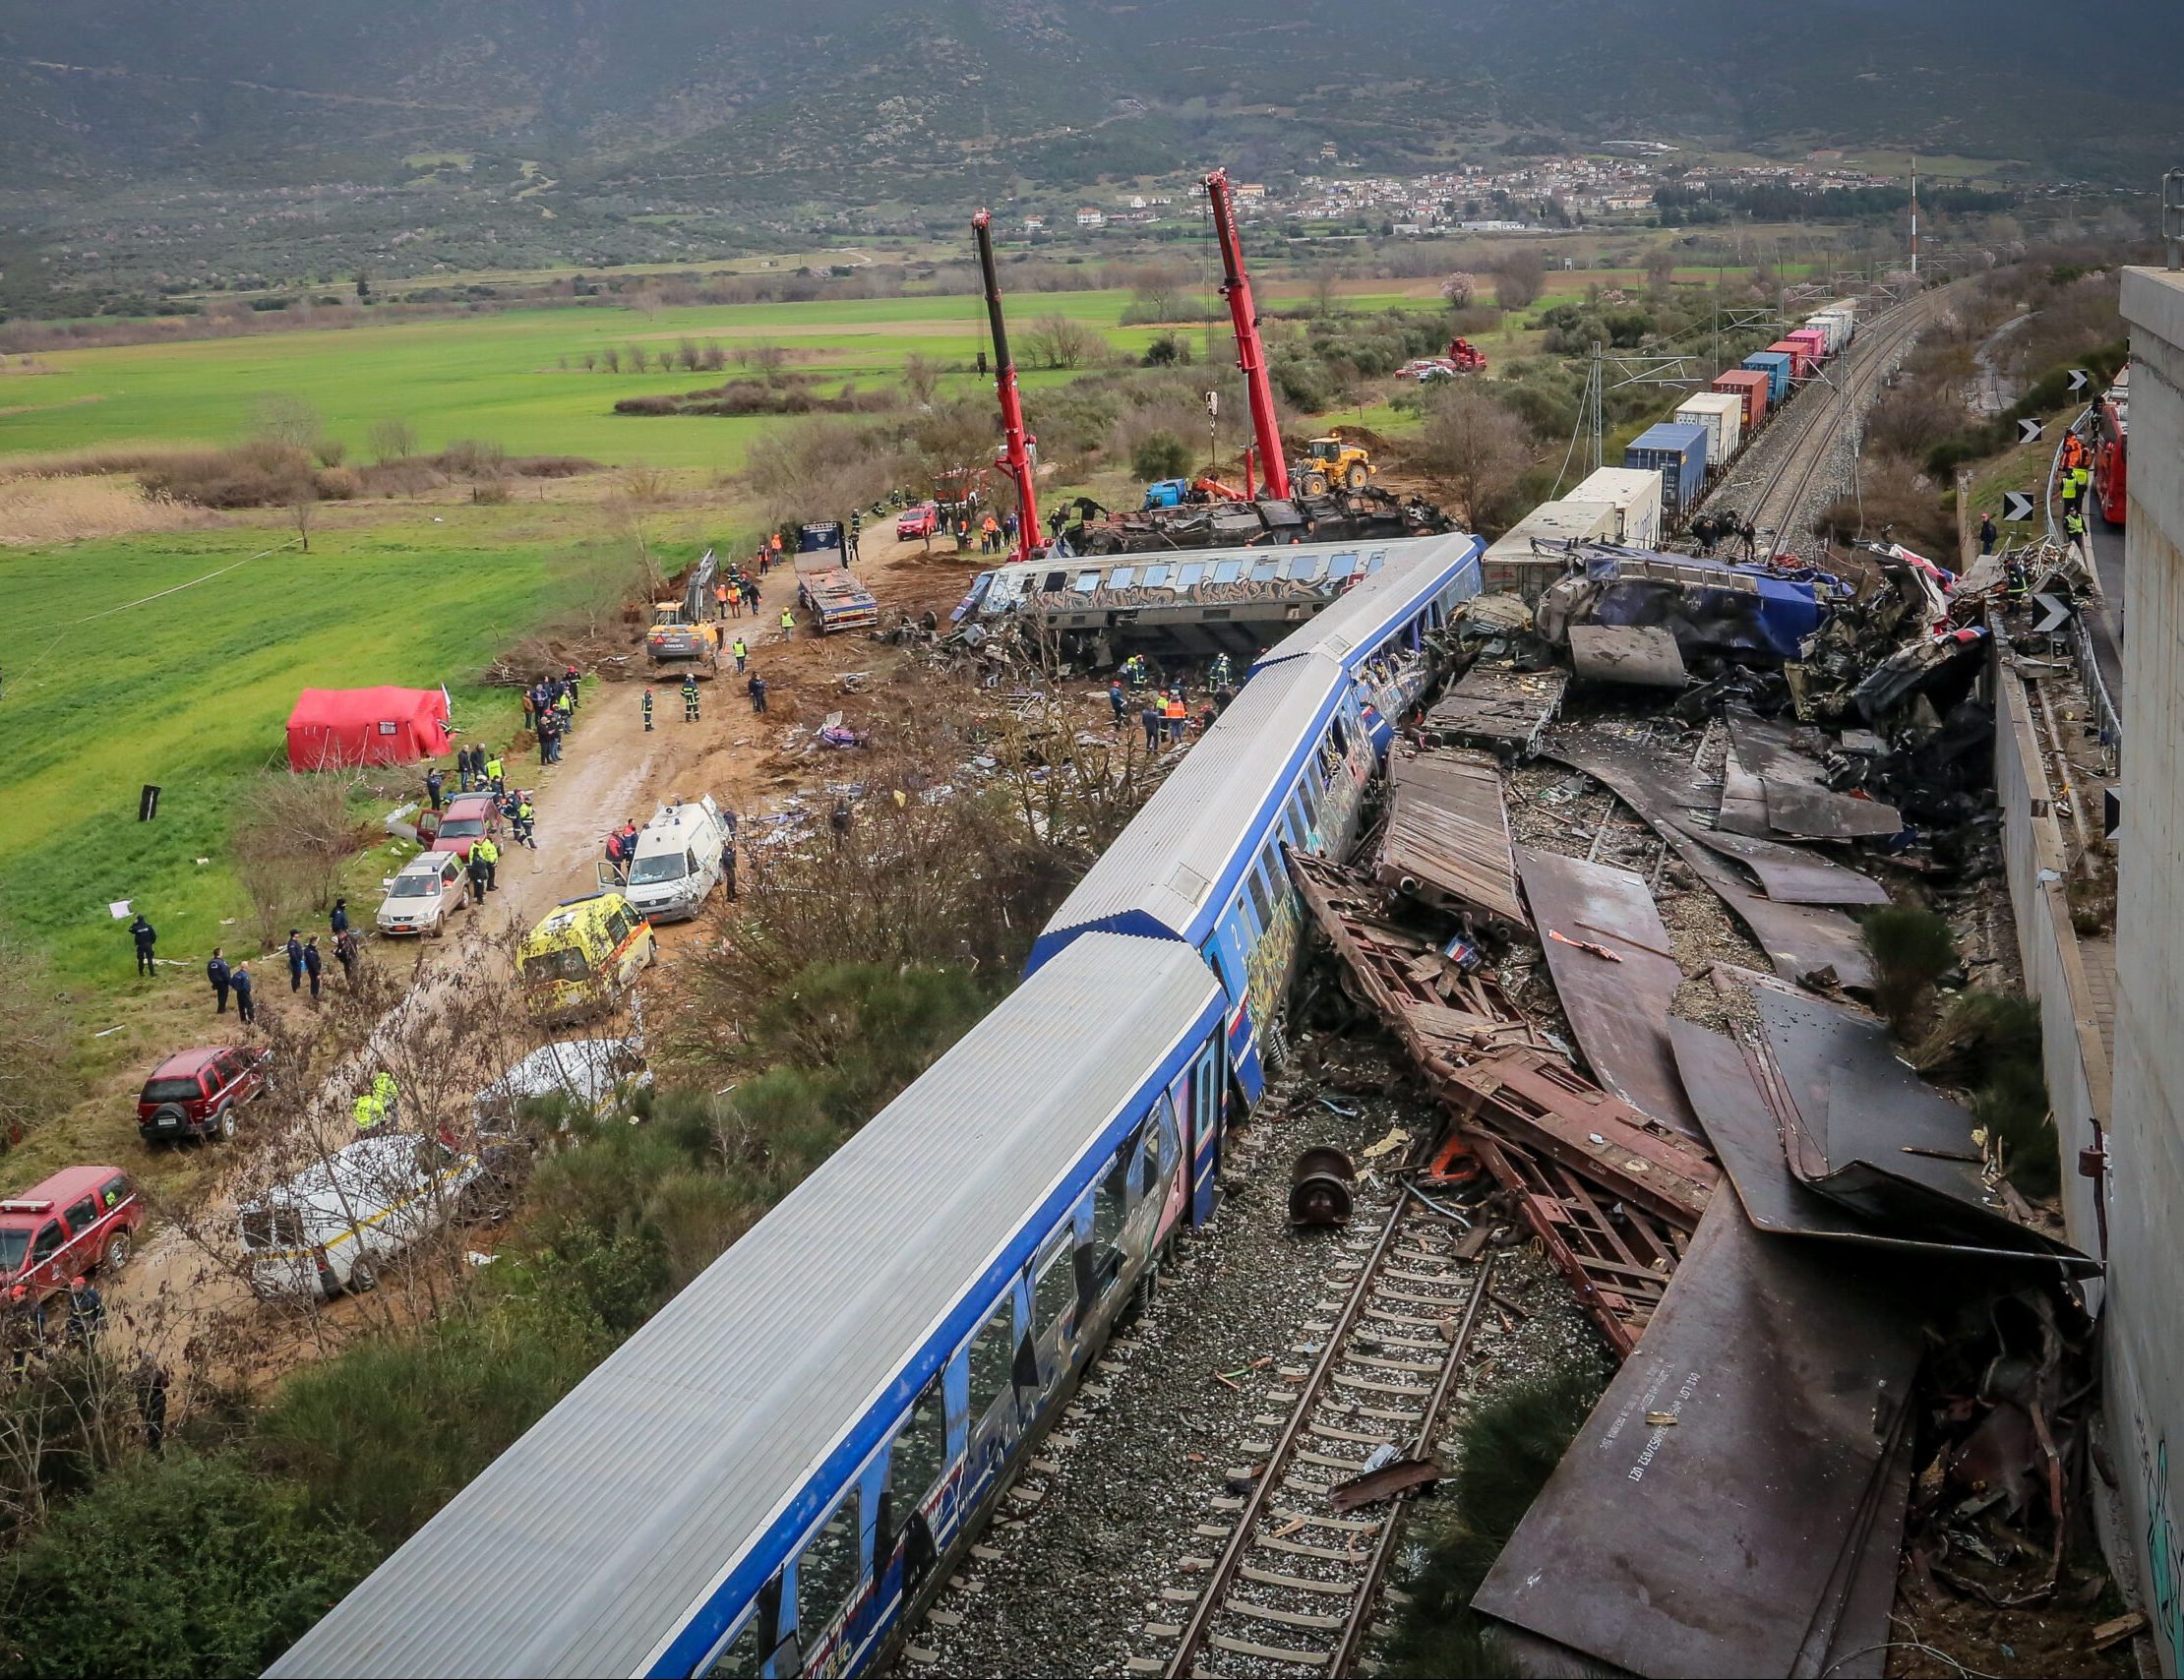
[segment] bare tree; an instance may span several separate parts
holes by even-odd
[[[1330,318],[1335,312],[1339,296],[1338,286],[1340,271],[1333,264],[1319,265],[1311,275],[1311,293],[1313,314],[1322,320]]]
[[[1135,313],[1152,322],[1171,322],[1183,319],[1185,299],[1192,277],[1188,270],[1178,264],[1156,263],[1138,268],[1131,276]]]
[[[1453,490],[1474,527],[1494,519],[1500,503],[1514,490],[1530,456],[1518,418],[1472,383],[1445,384],[1433,394],[1421,435],[1419,456],[1423,467]]]
[[[1026,340],[1028,351],[1037,365],[1060,370],[1075,369],[1089,359],[1096,345],[1096,337],[1090,329],[1058,312],[1040,318],[1033,323]]]
[[[901,373],[902,384],[912,402],[921,406],[930,403],[933,399],[940,369],[938,365],[920,352],[911,352],[905,357]]]
[[[383,465],[394,460],[408,458],[417,452],[418,442],[414,427],[403,418],[388,417],[372,423],[367,430],[367,445],[377,462]]]
[[[288,510],[289,521],[298,532],[302,554],[310,554],[310,533],[318,501],[316,489],[308,480],[300,480],[291,490]]]
[[[1546,268],[1542,254],[1534,247],[1524,246],[1507,251],[1492,265],[1497,302],[1504,311],[1526,308],[1538,301],[1545,289]]]
[[[20,1140],[30,1123],[50,1111],[54,1069],[67,1066],[73,1050],[67,1017],[60,1007],[58,983],[42,958],[19,943],[0,937],[0,1152]]]
[[[1671,287],[1675,266],[1675,256],[1668,248],[1657,246],[1646,254],[1642,266],[1648,290],[1656,295],[1665,295]]]
[[[255,398],[249,409],[250,432],[254,437],[305,451],[323,434],[323,420],[317,408],[306,399],[291,393],[268,393]]]

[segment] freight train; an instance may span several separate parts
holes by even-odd
[[[1026,979],[1008,998],[569,1395],[274,1664],[273,1675],[796,1675],[866,1673],[884,1662],[1070,1393],[1115,1321],[1152,1283],[1168,1245],[1217,1213],[1216,1174],[1229,1131],[1262,1094],[1304,923],[1281,849],[1339,853],[1354,835],[1395,720],[1428,682],[1432,635],[1480,586],[1480,541],[1458,534],[1394,545],[1381,567],[1255,663],[1239,695],[1067,899],[1036,944]]]

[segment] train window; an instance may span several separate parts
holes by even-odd
[[[717,1680],[757,1680],[779,1642],[780,1603],[782,1585],[779,1575],[761,1588],[754,1613],[706,1672]]]
[[[1328,575],[1331,580],[1339,580],[1350,577],[1358,570],[1359,558],[1356,553],[1345,553],[1333,556],[1329,563]]]
[[[1253,562],[1249,575],[1252,582],[1264,582],[1273,580],[1279,572],[1282,564],[1279,559],[1269,558]]]
[[[1062,570],[1047,573],[1041,586],[1043,592],[1056,593],[1064,589],[1067,579],[1067,574]]]
[[[1076,1296],[1075,1283],[1070,1265],[1073,1249],[1065,1240],[1051,1252],[1039,1270],[1034,1287],[1033,1310],[1036,1333],[1043,1340],[1059,1325]]]
[[[1291,581],[1311,581],[1319,576],[1325,558],[1316,554],[1290,559],[1283,573]]]
[[[1367,560],[1365,564],[1365,570],[1368,575],[1379,572],[1383,566],[1386,558],[1385,551],[1373,553]]]
[[[1243,576],[1244,569],[1244,562],[1232,560],[1217,563],[1214,568],[1212,581],[1216,583],[1233,583]]]
[[[934,1376],[899,1428],[889,1456],[887,1488],[896,1496],[895,1504],[898,1520],[923,1503],[947,1464],[945,1406],[940,1376]]]
[[[1257,914],[1260,928],[1264,928],[1271,923],[1272,903],[1265,886],[1262,871],[1254,867],[1246,875],[1248,891]]]
[[[1108,588],[1124,589],[1133,586],[1137,570],[1133,567],[1122,567],[1114,570],[1108,576]]]
[[[1207,570],[1205,563],[1192,562],[1183,564],[1180,569],[1177,577],[1177,587],[1186,589],[1198,583],[1205,574]]]
[[[1349,750],[1344,720],[1338,716],[1330,720],[1330,738],[1338,754],[1346,757]]]
[[[1155,1122],[1145,1127],[1144,1146],[1140,1167],[1139,1189],[1140,1196],[1151,1195],[1159,1184],[1163,1168],[1163,1129],[1156,1114]]]
[[[1101,574],[1097,570],[1089,570],[1078,572],[1071,587],[1075,593],[1093,593],[1099,586]]]
[[[1309,833],[1302,794],[1293,795],[1286,815],[1292,843],[1299,850],[1308,849]]]
[[[1141,585],[1148,588],[1159,588],[1168,586],[1170,568],[1164,565],[1146,567]]]
[[[975,1423],[998,1398],[1009,1388],[1015,1346],[1011,1300],[1002,1298],[970,1348],[968,1415]]]
[[[1304,776],[1310,800],[1315,807],[1324,795],[1326,782],[1315,755],[1307,758],[1304,767]]]
[[[857,1492],[850,1492],[801,1553],[796,1566],[798,1615],[797,1626],[800,1641],[808,1651],[818,1636],[845,1609],[861,1573]]]

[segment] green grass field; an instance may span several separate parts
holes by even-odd
[[[732,469],[765,418],[617,417],[612,406],[619,397],[694,390],[736,377],[739,371],[616,374],[582,369],[582,356],[636,343],[657,352],[686,338],[716,342],[732,356],[738,345],[775,344],[792,353],[792,367],[868,387],[894,382],[910,354],[970,368],[983,339],[983,306],[977,298],[945,297],[663,309],[650,316],[628,308],[536,308],[484,317],[40,354],[36,362],[54,371],[0,380],[0,456],[124,441],[230,443],[246,432],[253,400],[273,393],[298,395],[318,407],[331,433],[361,453],[368,425],[386,416],[408,419],[428,452],[461,438],[489,440],[517,454],[570,453],[614,463]],[[1039,316],[1058,313],[1102,330],[1119,349],[1138,351],[1155,333],[1117,326],[1127,292],[1029,294],[1012,301],[1012,323],[1023,333]],[[982,382],[967,372],[942,384],[970,389]],[[1028,375],[1027,386],[1070,376]]]
[[[133,968],[127,938],[106,905],[131,898],[159,928],[161,955],[200,959],[214,942],[242,945],[241,928],[221,929],[242,901],[228,859],[230,805],[245,776],[284,760],[284,721],[302,687],[448,686],[457,722],[496,742],[517,722],[514,693],[473,686],[483,663],[517,634],[583,591],[586,560],[500,510],[456,508],[431,516],[316,532],[308,558],[288,549],[255,558],[293,534],[274,523],[40,550],[0,550],[0,586],[12,608],[1,721],[9,746],[0,759],[0,802],[12,814],[13,844],[0,870],[8,921],[52,953],[66,983],[109,987],[125,983]],[[164,790],[155,821],[137,822],[139,789],[149,782]]]

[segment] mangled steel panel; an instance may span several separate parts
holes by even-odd
[[[1718,1198],[1702,1222],[1648,1329],[1472,1601],[1478,1610],[1640,1675],[1790,1675],[1832,1593],[1848,1590],[1841,1566],[1862,1524],[1899,1431],[1922,1347],[1918,1319],[1889,1270],[1832,1249],[1760,1235],[1729,1198]]]
[[[1590,681],[1618,683],[1632,686],[1682,689],[1689,683],[1689,674],[1674,636],[1666,628],[1577,625],[1569,630],[1569,644],[1574,674]]]
[[[1824,623],[1830,610],[1819,582],[1787,579],[1767,570],[1679,555],[1596,553],[1587,558],[1585,574],[1558,580],[1543,593],[1536,612],[1540,631],[1551,644],[1564,645],[1577,626],[1659,627],[1671,633],[1687,665],[1709,657],[1775,666],[1796,658],[1801,644]]]
[[[1897,808],[1872,800],[1837,793],[1820,786],[1766,779],[1764,783],[1768,824],[1774,832],[1797,837],[1830,839],[1886,838],[1901,832],[1905,824]]]
[[[1487,917],[1511,930],[1531,926],[1517,889],[1500,768],[1491,755],[1455,749],[1429,749],[1411,755],[1395,753],[1390,760],[1390,806],[1374,873],[1383,887]]]
[[[1898,1060],[1888,1031],[1879,1024],[1811,998],[1757,988],[1753,993],[1765,1027],[1767,1052],[1781,1074],[1781,1090],[1771,1090],[1764,1059],[1758,1065],[1761,1086],[1784,1127],[1788,1167],[1802,1183],[1888,1232],[1957,1247],[2017,1250],[2084,1272],[2094,1265],[2078,1251],[2013,1220],[1986,1180],[1981,1151],[1972,1137],[1972,1117]]]
[[[1733,742],[1725,759],[1722,795],[1716,824],[1721,831],[1764,838],[1769,833],[1764,783],[1746,768]]]
[[[1757,878],[1768,897],[1778,903],[1849,906],[1879,906],[1892,902],[1885,887],[1874,878],[1797,849],[1759,837],[1707,830],[1692,822],[1676,820],[1675,827],[1709,850],[1742,863]]]
[[[1688,775],[1688,769],[1629,742],[1594,737],[1558,744],[1551,755],[1602,782],[1642,817],[1675,850],[1682,863],[1744,924],[1783,979],[1795,983],[1832,976],[1834,984],[1854,991],[1870,987],[1873,975],[1854,923],[1836,911],[1815,905],[1774,902],[1740,879],[1729,868],[1682,830],[1662,808]]]
[[[1527,672],[1508,667],[1475,664],[1428,712],[1424,729],[1428,739],[1438,743],[1479,744],[1505,757],[1528,757],[1538,751],[1544,732],[1559,710],[1570,677],[1565,670]]]
[[[1670,951],[1668,932],[1644,878],[1628,870],[1521,847],[1515,854],[1555,989],[1581,1048],[1601,1083],[1634,1106],[1693,1138],[1701,1135],[1676,1074],[1665,1025],[1684,976]]]

